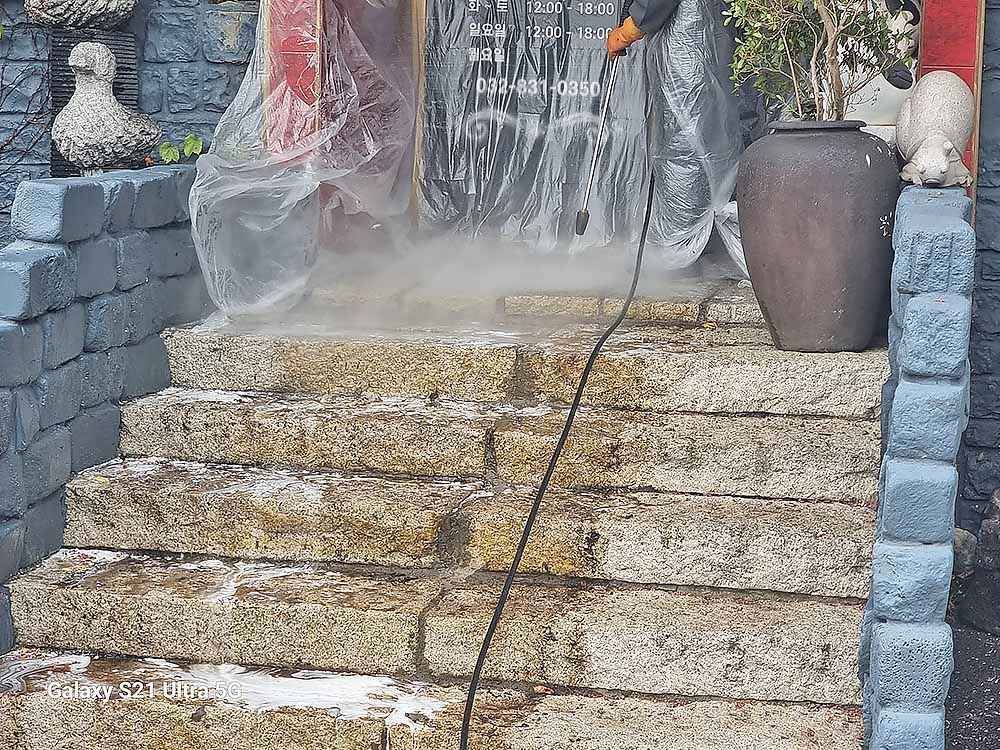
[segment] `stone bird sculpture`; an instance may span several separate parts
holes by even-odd
[[[972,90],[956,73],[940,70],[928,73],[919,79],[910,98],[903,105],[896,124],[897,146],[906,163],[901,173],[902,180],[915,184],[939,187],[972,185],[972,175],[961,160],[972,136],[976,104]]]
[[[111,89],[116,75],[116,60],[110,49],[101,43],[85,42],[76,45],[70,53],[69,64],[75,74],[75,91],[70,100],[54,119],[51,138],[59,152],[71,163],[81,168],[86,174],[141,158],[158,142],[162,134],[160,127],[147,115],[131,111],[118,102]]]

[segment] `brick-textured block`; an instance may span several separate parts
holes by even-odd
[[[152,261],[153,243],[148,232],[140,230],[125,233],[118,237],[118,273],[117,287],[122,290],[127,290],[146,283],[150,277]]]
[[[109,232],[120,232],[126,230],[130,225],[135,198],[135,187],[132,182],[113,176],[99,175],[97,179],[104,196],[104,229]]]
[[[118,239],[107,235],[103,235],[74,245],[72,250],[76,254],[78,265],[78,296],[83,297],[92,297],[112,291],[117,284],[118,272]]]
[[[111,376],[108,351],[84,353],[78,360],[78,368],[81,384],[81,408],[87,408],[92,407],[112,399]]]
[[[902,192],[897,204],[897,223],[909,221],[913,216],[940,216],[960,220],[971,223],[973,204],[963,188],[938,188],[907,186]]]
[[[125,170],[106,173],[106,178],[119,179],[131,183],[135,191],[133,208],[130,222],[132,227],[142,229],[162,226],[174,222],[178,211],[176,183],[171,171],[154,168],[130,171]]]
[[[124,371],[122,399],[131,399],[157,392],[170,386],[170,373],[169,360],[166,348],[159,335],[153,335],[138,344],[124,348]]]
[[[194,266],[196,261],[196,255],[193,238],[189,227],[167,227],[151,231],[152,248],[151,255],[151,271],[153,275],[161,277],[169,277],[186,275]]]
[[[67,516],[65,496],[64,490],[59,490],[30,508],[26,513],[23,520],[24,528],[24,543],[21,567],[28,568],[42,561],[62,547]]]
[[[881,710],[875,720],[870,750],[942,750],[945,746],[945,732],[944,711],[929,713],[912,713],[889,710]]]
[[[104,193],[100,186],[92,180],[80,179],[47,179],[24,182],[19,185],[11,210],[11,230],[16,237],[44,242],[70,242],[83,239],[98,234],[103,223]]]
[[[70,431],[64,426],[58,426],[46,430],[38,435],[35,440],[23,453],[23,465],[25,489],[29,505],[50,495],[65,485],[71,475],[72,452]]]
[[[82,412],[69,423],[72,448],[72,471],[76,473],[113,459],[119,455],[121,416],[121,409],[115,404],[105,403]]]
[[[125,295],[118,293],[103,295],[87,302],[87,327],[85,341],[85,351],[102,351],[114,347],[123,346],[126,337],[125,326],[127,311],[127,307]]]
[[[954,664],[952,630],[947,624],[919,624],[879,623],[873,628],[872,647],[872,675],[875,703],[881,707],[891,707],[898,710],[919,712],[940,710],[947,696]]]
[[[951,463],[955,461],[964,429],[968,395],[966,384],[949,384],[926,382],[902,381],[896,390],[891,411],[888,450],[893,457],[902,457],[937,460]]]
[[[23,556],[25,537],[25,524],[21,518],[0,522],[0,583],[8,582],[20,569]]]
[[[0,387],[25,384],[35,379],[42,372],[43,352],[43,336],[41,326],[36,323],[18,323],[0,320]]]
[[[25,241],[17,241],[0,250],[0,317],[16,320],[24,320],[67,305],[76,297],[77,272],[75,259],[64,246]]]
[[[82,387],[77,362],[72,361],[62,366],[42,373],[35,385],[35,390],[38,400],[40,425],[42,429],[67,421],[75,416],[79,412]]]
[[[48,368],[55,368],[78,356],[83,350],[86,328],[86,307],[78,302],[60,310],[43,315],[39,320],[43,332],[44,344],[44,365]]]
[[[37,394],[34,386],[22,386],[14,389],[14,415],[13,436],[16,449],[21,452],[30,444],[41,429],[40,422],[40,408]]]
[[[171,8],[149,12],[146,23],[146,36],[143,58],[146,62],[158,62],[171,63],[183,61],[195,61],[200,47],[199,32],[202,24],[196,11]]]
[[[24,485],[23,460],[20,454],[13,450],[9,450],[5,453],[0,455],[0,519],[16,518],[22,516],[27,507],[27,500]]]
[[[879,534],[888,539],[925,544],[946,543],[952,538],[955,506],[958,489],[958,472],[953,465],[939,462],[894,458],[886,458],[884,466],[884,489],[879,511]]]
[[[952,294],[923,294],[914,297],[907,306],[905,316],[903,346],[900,356],[901,365],[904,371],[915,376],[932,377],[959,378],[964,374],[968,362],[972,304],[970,298]]]
[[[901,622],[932,622],[943,621],[947,609],[953,565],[953,544],[929,545],[916,545],[881,542],[874,547],[872,605],[876,617]]]

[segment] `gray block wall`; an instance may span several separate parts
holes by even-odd
[[[96,178],[26,180],[18,187],[11,214],[12,241],[0,250],[0,653],[11,648],[13,637],[7,592],[1,586],[12,576],[60,548],[66,517],[65,486],[73,474],[119,455],[120,402],[167,388],[170,378],[166,349],[158,334],[167,326],[200,319],[208,311],[208,298],[190,234],[186,202],[193,178],[193,167],[183,166],[106,173]]]
[[[177,144],[189,133],[196,133],[209,143],[216,123],[237,92],[254,47],[258,4],[251,2],[211,2],[207,0],[141,0],[128,27],[138,39],[140,89],[140,108],[152,116],[164,129],[165,137]]]
[[[24,90],[0,95],[0,174],[0,242],[6,242],[9,211],[17,185],[23,180],[45,177],[49,175],[50,143],[48,133],[48,122],[29,122],[26,128],[22,126],[27,119],[36,120],[38,114],[48,111],[48,93],[37,89],[44,79],[40,72],[47,64],[50,42],[48,32],[43,28],[29,24],[24,14],[22,2],[3,0],[0,10],[0,24],[6,29],[0,40],[0,63],[3,67],[3,84],[30,76],[32,84]]]
[[[871,750],[944,750],[944,708],[954,664],[951,628],[945,623],[953,566],[954,517],[958,490],[958,461],[962,436],[968,424],[971,373],[969,364],[976,240],[971,224],[972,202],[961,189],[928,189],[909,187],[899,199],[893,242],[895,253],[892,275],[889,338],[891,376],[884,393],[883,414],[885,448],[880,481],[880,497],[870,599],[866,608],[860,655],[867,734]]]
[[[976,227],[979,256],[977,263],[972,335],[972,403],[970,428],[965,439],[962,492],[958,512],[959,525],[977,534],[985,508],[992,493],[1000,487],[1000,1],[987,0],[981,109],[980,158],[977,192]]]

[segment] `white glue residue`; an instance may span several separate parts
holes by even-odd
[[[25,658],[9,661],[0,668],[0,695],[7,693],[21,693],[27,689],[26,678],[38,674],[56,671],[68,672],[74,675],[85,675],[91,662],[91,657],[86,655],[64,654],[66,655],[40,655],[36,658]]]

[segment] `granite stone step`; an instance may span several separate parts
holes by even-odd
[[[353,331],[322,323],[323,311],[303,313],[273,325],[206,325],[172,330],[165,334],[174,383],[178,387],[341,395],[363,393],[381,396],[438,396],[483,402],[534,399],[566,403],[571,401],[589,351],[601,332],[591,325],[541,329],[511,327],[452,330],[407,329],[381,332]],[[777,351],[764,330],[757,328],[689,328],[635,327],[622,330],[608,343],[591,376],[584,403],[635,410],[810,415],[871,419],[877,416],[882,386],[889,375],[885,351],[824,355]]]
[[[441,399],[305,396],[171,389],[124,406],[121,447],[124,456],[159,456],[184,460],[441,477],[492,478],[515,484],[533,485],[540,479],[565,419],[564,409],[545,405],[523,408]],[[869,421],[768,416],[664,415],[589,408],[581,410],[555,479],[557,485],[573,487],[655,489],[660,491],[865,503],[874,498],[880,453],[879,426]]]
[[[11,750],[160,750],[318,750],[368,750],[385,747],[412,750],[454,750],[457,746],[464,695],[461,687],[409,682],[386,676],[252,668],[124,658],[22,649],[0,658],[0,745]],[[773,703],[587,696],[567,693],[546,695],[495,688],[481,690],[471,736],[473,750],[594,750],[613,747],[628,750],[839,750],[859,746],[862,722],[858,709]],[[134,697],[120,686],[141,686]]]
[[[67,548],[11,583],[12,614],[20,645],[221,663],[226,662],[461,679],[469,674],[500,583],[497,576],[467,578],[456,572],[435,576],[340,568],[315,564],[249,563],[218,558],[153,555]],[[515,590],[486,671],[491,679],[660,694],[851,705],[858,702],[856,642],[862,606],[854,602],[643,587],[566,587],[526,583]]]
[[[492,487],[484,482],[404,479],[186,462],[159,458],[133,458],[102,465],[80,475],[69,485],[67,545],[206,554],[246,559],[277,559],[420,568],[462,566],[499,571],[507,568],[533,495],[533,488]],[[521,569],[526,572],[630,582],[769,590],[825,596],[863,598],[868,593],[875,512],[866,507],[776,500],[638,492],[605,494],[553,490],[548,496]]]

